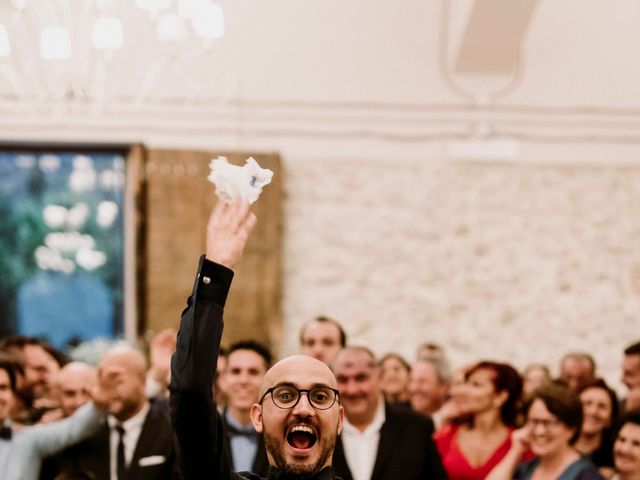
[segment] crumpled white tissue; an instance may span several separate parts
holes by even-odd
[[[253,204],[259,197],[262,191],[263,187],[270,183],[274,173],[270,170],[261,168],[254,158],[249,157],[244,166],[237,166],[229,163],[226,157],[220,157],[212,160],[209,165],[211,170],[208,180],[216,186],[216,194],[221,200],[227,204],[233,204],[240,198],[246,200],[249,204]]]

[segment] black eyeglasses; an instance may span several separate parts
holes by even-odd
[[[262,404],[266,396],[270,394],[274,404],[281,409],[292,409],[297,405],[303,393],[307,394],[308,400],[312,407],[318,410],[326,410],[332,407],[339,397],[339,390],[326,386],[317,386],[310,389],[298,389],[292,386],[286,385],[272,387],[265,391],[258,404]]]

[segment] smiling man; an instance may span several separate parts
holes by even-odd
[[[345,480],[435,480],[447,478],[432,438],[433,424],[430,419],[407,409],[385,403],[380,384],[381,372],[371,351],[366,347],[348,346],[339,353],[333,365],[345,412],[344,432],[335,449],[334,464],[337,474]]]
[[[258,433],[252,423],[250,414],[252,405],[258,401],[261,387],[264,376],[271,363],[271,354],[265,346],[253,340],[246,340],[232,344],[229,349],[225,368],[221,379],[227,398],[227,403],[222,415],[226,434],[227,447],[231,457],[231,463],[236,471],[249,470],[261,474],[266,474],[268,466],[262,435]]]
[[[104,368],[99,371],[98,380],[91,393],[92,399],[67,418],[56,422],[20,428],[8,417],[15,400],[16,388],[16,360],[4,354],[0,354],[0,428],[0,479],[5,480],[35,480],[39,478],[43,459],[48,456],[57,454],[64,449],[89,437],[99,429],[104,420],[104,412],[108,409],[117,387],[117,381],[122,372],[116,368]]]
[[[308,355],[319,360],[328,365],[332,365],[335,358],[340,351],[346,344],[346,334],[343,328],[337,321],[325,316],[320,316],[305,324],[302,329],[300,335],[300,350],[302,354]]]
[[[188,305],[182,316],[176,351],[173,356],[170,395],[171,416],[179,447],[182,475],[185,480],[202,479],[257,479],[261,477],[248,472],[236,473],[232,468],[230,459],[224,444],[224,429],[222,420],[213,401],[212,391],[223,326],[222,313],[233,274],[231,269],[239,261],[256,219],[245,202],[229,206],[219,202],[212,212],[207,229],[206,255],[201,258],[195,283]],[[342,427],[343,413],[334,375],[325,364],[311,357],[299,355],[283,359],[268,370],[261,385],[259,401],[251,407],[251,420],[256,430],[263,434],[269,465],[267,479],[314,479],[329,480],[335,478],[331,464],[335,441]]]

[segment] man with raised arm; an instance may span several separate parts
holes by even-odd
[[[257,475],[247,472],[237,473],[232,470],[224,445],[223,424],[213,401],[212,389],[223,326],[222,314],[229,287],[233,276],[232,268],[239,261],[256,219],[245,202],[229,205],[219,202],[211,213],[207,229],[206,255],[200,259],[198,272],[188,306],[182,315],[176,351],[172,359],[170,391],[171,416],[178,443],[181,470],[185,480],[259,479]],[[336,439],[342,428],[343,412],[334,375],[325,364],[309,356],[297,355],[283,359],[267,371],[260,389],[260,400],[251,408],[251,420],[257,431],[263,433],[269,464],[268,479],[310,479],[330,480],[335,478],[331,464]]]
[[[32,426],[20,427],[11,421],[9,414],[15,400],[16,388],[16,361],[10,357],[0,352],[0,480],[36,480],[39,476],[43,459],[83,440],[92,435],[104,422],[105,413],[113,399],[116,387],[123,372],[120,368],[99,369],[98,380],[91,390],[91,400],[79,408],[71,415],[63,420],[51,423]]]

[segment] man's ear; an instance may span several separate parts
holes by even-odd
[[[226,378],[225,369],[224,369],[218,372],[218,385],[220,389],[224,393],[226,389]]]
[[[339,411],[339,416],[338,431],[338,435],[340,435],[342,431],[344,418],[344,407],[341,405],[340,404]]]
[[[258,433],[262,433],[263,429],[262,416],[262,407],[260,404],[254,403],[251,408],[250,414],[252,423],[255,429]]]

